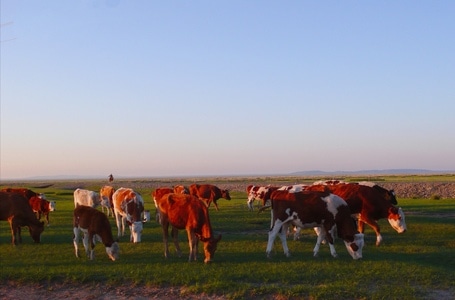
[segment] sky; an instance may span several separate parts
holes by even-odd
[[[397,169],[455,170],[455,1],[220,1],[26,0],[1,0],[1,78],[0,179],[29,178],[39,176],[131,176],[136,177],[273,174],[285,174],[307,170],[342,171]]]

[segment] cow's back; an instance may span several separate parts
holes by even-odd
[[[173,193],[164,195],[158,202],[158,206],[161,212],[165,214],[172,225],[179,229],[183,229],[188,227],[193,228],[200,228],[205,219],[208,210],[205,204],[195,196],[184,194],[177,194]]]
[[[89,206],[94,208],[100,205],[100,194],[96,192],[79,188],[75,190],[73,194],[74,198],[74,204],[76,208],[79,205]]]
[[[22,195],[28,199],[29,199],[35,196],[39,196],[40,195],[36,193],[29,189],[25,188],[5,188],[0,191],[7,192],[17,193]]]
[[[112,233],[110,224],[108,219],[104,213],[98,210],[88,206],[78,206],[74,209],[73,216],[73,227],[81,227],[79,228],[87,229],[92,232],[97,234],[102,231],[110,232],[110,239],[112,239]]]

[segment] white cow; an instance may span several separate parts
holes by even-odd
[[[74,191],[73,196],[74,194],[74,204],[76,208],[79,205],[88,206],[94,208],[98,207],[100,205],[105,206],[109,206],[109,203],[102,203],[102,201],[104,202],[107,200],[102,200],[99,193],[92,191],[78,188]]]

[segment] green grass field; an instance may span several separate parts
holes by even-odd
[[[279,239],[275,242],[273,258],[267,259],[265,253],[270,223],[270,212],[260,213],[248,211],[246,207],[246,194],[242,192],[231,192],[232,200],[219,199],[220,212],[210,207],[211,222],[215,232],[223,235],[217,250],[214,263],[207,265],[203,263],[202,245],[199,249],[199,262],[188,263],[188,247],[186,233],[180,231],[180,242],[184,255],[180,258],[173,256],[166,260],[164,256],[161,229],[155,221],[145,224],[141,244],[129,244],[129,236],[120,237],[120,259],[115,262],[109,261],[102,244],[96,244],[94,261],[75,257],[72,241],[72,217],[73,203],[72,190],[49,187],[38,191],[46,193],[48,200],[57,200],[57,211],[50,213],[51,226],[45,228],[41,244],[34,244],[27,230],[23,230],[23,243],[18,246],[11,246],[11,235],[7,221],[0,222],[0,281],[13,280],[21,283],[30,282],[45,282],[84,283],[103,282],[110,284],[129,282],[133,284],[159,286],[184,286],[187,293],[202,293],[223,295],[235,299],[276,295],[284,298],[301,297],[319,299],[399,299],[432,298],[436,295],[454,296],[455,268],[455,200],[399,199],[399,203],[406,215],[408,231],[400,236],[391,228],[386,220],[380,220],[384,241],[380,247],[375,247],[375,233],[367,226],[362,260],[355,261],[350,257],[341,241],[337,240],[335,244],[339,257],[335,259],[330,254],[328,246],[323,245],[317,259],[311,255],[316,239],[313,230],[304,230],[300,241],[289,240],[288,244],[292,255],[289,259],[284,256]],[[154,212],[149,189],[140,190],[146,202],[146,208]],[[110,218],[115,237],[117,232],[114,219]]]

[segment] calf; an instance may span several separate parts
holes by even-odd
[[[320,227],[322,232],[318,237],[316,245],[313,251],[316,257],[321,243],[324,239],[328,241],[332,256],[337,256],[333,243],[332,231],[336,226],[338,237],[342,238],[349,253],[353,259],[357,259],[362,258],[362,250],[364,242],[363,235],[357,232],[348,206],[343,199],[333,194],[327,192],[313,191],[304,191],[292,193],[288,191],[278,190],[271,194],[272,208],[272,225],[269,233],[269,237],[266,252],[268,257],[270,257],[274,241],[277,235],[280,237],[285,255],[290,256],[289,250],[287,246],[286,233],[289,223],[301,228]]]
[[[141,242],[141,237],[143,229],[143,222],[147,222],[150,218],[150,213],[144,212],[144,202],[142,196],[138,193],[128,188],[120,188],[114,192],[113,199],[114,213],[118,230],[118,237],[123,236],[125,228],[125,222],[127,223],[130,229],[130,241],[134,243]],[[142,218],[143,214],[145,218]]]
[[[44,230],[44,222],[39,222],[32,210],[26,198],[21,194],[10,192],[0,192],[0,220],[8,221],[9,222],[12,235],[12,244],[16,245],[22,241],[20,230],[20,226],[28,226],[30,234],[35,243],[39,243],[40,241],[41,234]]]
[[[51,225],[50,224],[49,219],[49,212],[54,211],[55,211],[55,201],[48,201],[39,197],[35,196],[34,196],[29,199],[29,203],[33,211],[36,215],[38,220],[42,219],[41,218],[41,215],[45,215],[44,216],[47,222],[47,226]]]
[[[219,210],[217,203],[217,199],[223,198],[229,200],[231,200],[229,193],[229,191],[225,189],[221,189],[216,186],[209,184],[201,184],[203,185],[196,184],[192,184],[189,188],[189,193],[194,196],[202,200],[206,203],[207,207],[210,207],[211,202],[213,202],[217,211]]]
[[[73,241],[76,257],[79,257],[78,245],[80,238],[80,233],[83,232],[83,243],[87,257],[88,256],[92,261],[94,258],[95,236],[102,241],[105,247],[108,257],[113,261],[117,260],[119,256],[119,248],[118,243],[113,240],[113,237],[110,223],[106,215],[98,210],[87,206],[78,206],[74,209],[73,216],[73,232],[74,234]],[[90,250],[89,247],[89,241],[90,243]]]
[[[193,196],[185,194],[175,194],[171,193],[157,199],[157,206],[161,215],[165,253],[166,259],[169,255],[168,244],[168,227],[172,224],[174,241],[178,253],[181,253],[178,243],[177,236],[177,229],[186,229],[188,237],[189,247],[190,248],[189,261],[197,261],[198,243],[199,239],[204,243],[205,263],[208,263],[212,261],[217,247],[217,243],[221,240],[221,235],[214,237],[209,217],[208,208],[204,203],[197,198]]]

